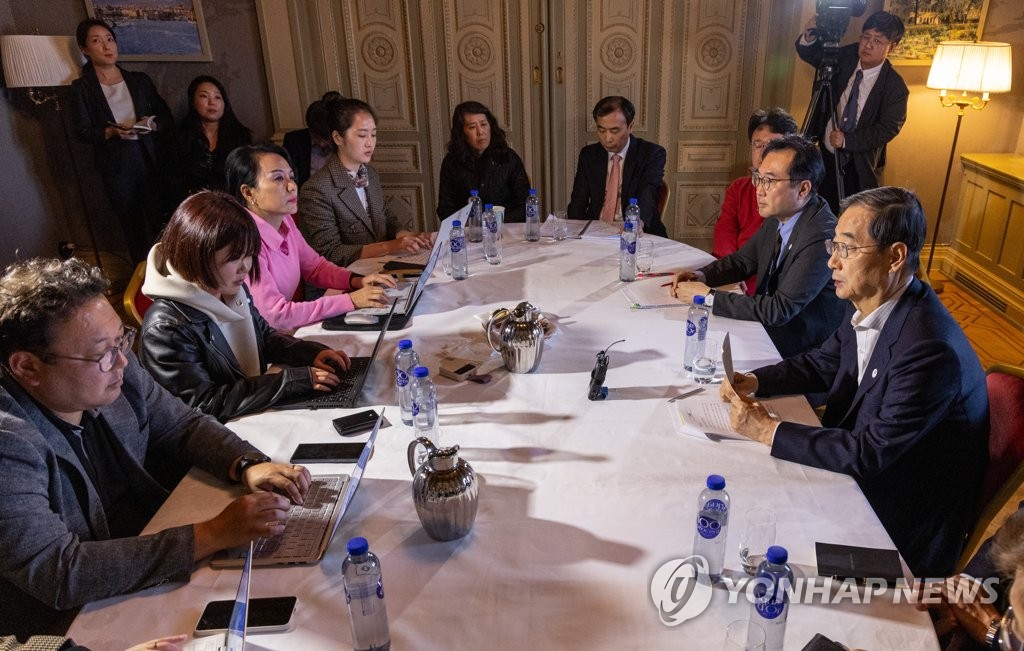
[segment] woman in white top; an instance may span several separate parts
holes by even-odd
[[[165,199],[168,189],[159,182],[166,160],[166,138],[173,129],[173,120],[168,107],[147,74],[124,70],[117,65],[118,51],[114,31],[103,20],[89,19],[79,23],[76,32],[77,43],[88,60],[83,68],[81,77],[72,83],[74,94],[73,115],[74,127],[80,141],[94,145],[96,164],[112,207],[119,218],[133,263],[145,260],[149,249],[165,223],[169,210]]]

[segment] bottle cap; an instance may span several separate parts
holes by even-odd
[[[632,231],[633,227],[633,223],[631,222],[624,222],[623,227],[624,231]]]
[[[709,489],[716,490],[721,490],[725,488],[726,484],[724,477],[716,474],[712,474],[707,477],[706,484]]]
[[[703,295],[695,295],[692,300],[693,301],[693,305],[704,305],[705,301],[705,296]]]
[[[414,376],[418,378],[427,377],[429,376],[429,368],[421,366],[417,366],[414,370]]]
[[[783,564],[787,562],[788,558],[788,551],[782,546],[773,545],[768,548],[766,554],[766,560],[773,564]]]
[[[638,203],[638,199],[634,197],[629,199],[629,204],[632,205],[637,205]]]
[[[471,189],[470,192],[470,196],[478,196],[478,190],[476,189]]]
[[[461,228],[462,224],[461,220],[453,220],[452,224],[452,228]]]
[[[401,350],[412,349],[412,344],[411,340],[407,339],[401,339],[398,344],[398,348]]]
[[[359,556],[366,554],[369,548],[367,539],[363,537],[354,537],[347,542],[347,550],[350,555]]]
[[[530,188],[528,192],[528,194],[532,196],[537,194],[537,190],[533,188]]]
[[[489,203],[485,203],[487,204],[484,204],[484,210],[488,210],[489,211],[493,209],[493,204]]]

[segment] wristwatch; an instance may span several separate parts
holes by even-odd
[[[985,635],[985,649],[999,649],[999,635],[1002,624],[1002,617],[996,617],[988,625]]]
[[[716,290],[711,288],[705,296],[705,301],[704,303],[707,308],[712,308],[714,304],[715,294]]]
[[[270,457],[258,451],[256,452],[249,452],[242,455],[239,460],[237,470],[237,476],[239,481],[241,482],[247,469],[253,466],[272,461]]]

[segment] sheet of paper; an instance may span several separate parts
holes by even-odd
[[[728,439],[750,440],[731,429],[729,418],[730,404],[720,400],[716,391],[711,396],[707,393],[679,400],[668,405],[673,415],[675,427],[679,433],[699,438],[708,438],[705,433]],[[777,397],[760,401],[772,415],[782,421],[791,422],[820,427],[820,421],[806,399],[801,395]]]
[[[647,309],[677,307],[690,307],[671,295],[669,286],[662,286],[667,283],[671,284],[672,276],[657,277],[640,279],[624,285],[622,292],[633,309]]]

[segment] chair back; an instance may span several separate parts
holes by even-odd
[[[141,261],[136,267],[128,283],[123,296],[123,304],[125,312],[134,322],[135,327],[141,327],[143,317],[146,311],[154,301],[146,296],[141,290],[146,271],[146,261]]]
[[[663,179],[656,201],[656,207],[660,217],[664,218],[665,209],[669,200],[671,192],[670,193],[670,188],[667,183]]]

